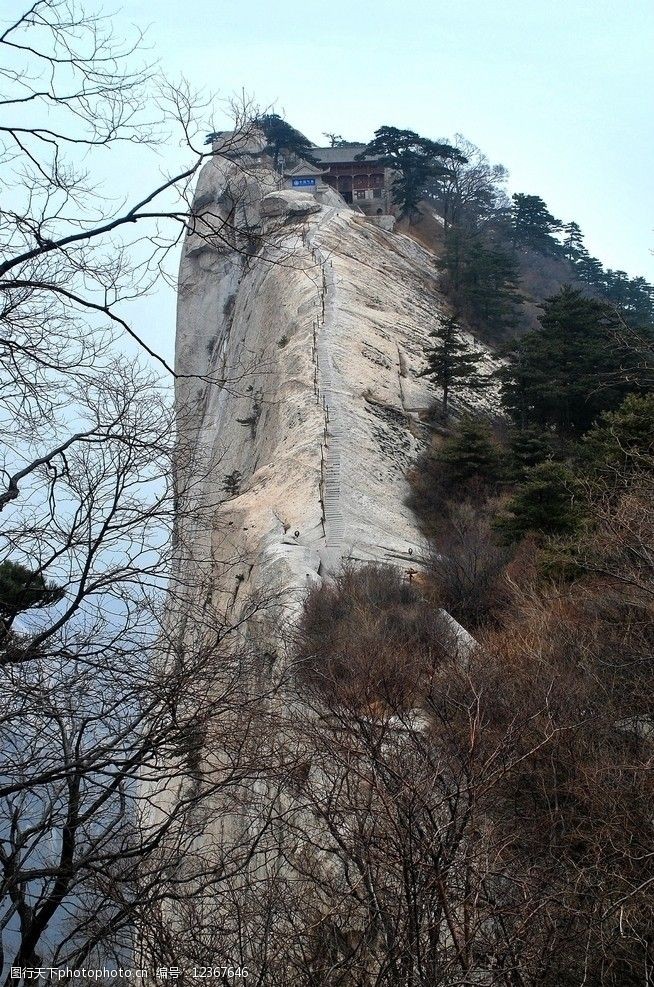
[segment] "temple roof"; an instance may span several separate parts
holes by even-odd
[[[355,156],[364,151],[367,145],[362,144],[347,146],[323,147],[311,147],[308,152],[322,164],[335,164],[350,163],[355,161]],[[374,161],[379,160],[381,156],[377,155],[367,155],[365,161]]]
[[[318,168],[307,162],[301,162],[300,164],[284,171],[284,177],[307,176],[320,176],[326,173],[323,168]]]

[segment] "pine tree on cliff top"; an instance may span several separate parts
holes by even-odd
[[[277,114],[262,114],[255,122],[263,131],[268,143],[266,150],[273,158],[274,168],[278,169],[280,154],[284,149],[310,162],[314,160],[310,153],[312,146],[311,141],[303,134]]]
[[[457,148],[445,143],[424,138],[413,131],[400,129],[392,126],[384,125],[375,131],[375,137],[356,158],[364,160],[368,157],[375,155],[384,166],[394,169],[397,173],[393,189],[395,201],[401,205],[403,215],[412,217],[417,211],[418,203],[425,193],[425,188],[429,180],[445,175],[453,161],[465,162],[466,158]]]

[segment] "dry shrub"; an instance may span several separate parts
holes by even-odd
[[[654,919],[654,828],[651,807],[654,802],[654,720],[651,697],[654,685],[654,531],[650,481],[635,477],[624,497],[597,499],[592,503],[592,522],[577,548],[579,569],[587,574],[572,585],[516,589],[514,622],[484,639],[491,662],[505,672],[505,689],[513,692],[515,681],[522,681],[521,694],[510,697],[515,708],[529,714],[526,755],[506,777],[505,799],[514,809],[507,821],[518,833],[527,858],[518,865],[540,875],[539,899],[551,902],[549,909],[557,924],[548,934],[557,960],[550,970],[548,982],[618,984],[646,982],[653,965]]]
[[[446,463],[438,457],[438,446],[435,445],[418,458],[409,472],[410,492],[406,501],[407,505],[415,514],[426,536],[432,536],[450,516],[453,509],[462,501],[468,502],[477,507],[486,503],[489,496],[489,486],[482,477],[473,477],[463,481],[453,477]]]
[[[469,502],[450,505],[448,523],[435,533],[432,543],[433,548],[430,561],[430,572],[436,594],[442,606],[466,628],[476,628],[485,623],[497,620],[512,596],[505,573],[510,557],[510,551],[499,542],[484,511]]]
[[[424,532],[428,535],[432,534],[435,521],[449,516],[450,500],[452,493],[452,486],[441,461],[435,457],[435,445],[418,457],[408,475],[411,489],[406,503],[417,517]]]
[[[521,587],[535,585],[539,579],[538,556],[539,547],[538,541],[533,534],[529,534],[515,546],[505,568],[505,579],[510,589],[512,601],[518,598]]]
[[[434,609],[393,571],[380,567],[346,568],[333,584],[309,594],[303,627],[304,684],[319,687],[332,715],[310,720],[317,747],[313,760],[322,764],[321,785],[313,792],[358,892],[361,871],[371,883],[380,906],[379,933],[370,950],[392,966],[398,954],[411,955],[417,941],[426,963],[418,983],[473,982],[571,987],[583,983],[612,987],[648,982],[654,938],[654,846],[652,755],[652,598],[645,592],[654,572],[642,551],[629,562],[611,536],[617,518],[595,533],[597,558],[614,558],[612,583],[596,574],[571,586],[531,582],[529,545],[512,564],[514,599],[502,625],[478,634],[479,646],[464,658],[444,646],[422,614]],[[424,716],[412,722],[411,714],[377,720],[349,715],[353,705],[368,712],[377,702],[396,703],[398,695],[405,706],[419,702]],[[624,502],[620,507],[636,546],[647,538],[646,518],[627,513]],[[388,958],[384,952],[389,923],[393,933]],[[463,974],[450,975],[460,956]],[[448,934],[436,939],[434,934],[447,924]],[[432,649],[427,661],[419,649]]]
[[[354,902],[362,901],[369,927],[370,959],[386,967],[375,983],[470,983],[616,987],[650,983],[654,960],[653,754],[654,556],[650,505],[631,490],[630,497],[600,505],[580,550],[586,576],[575,583],[546,584],[536,571],[533,543],[525,542],[503,572],[512,595],[501,624],[477,631],[478,647],[465,657],[446,647],[430,617],[435,611],[399,574],[381,567],[346,568],[333,584],[309,594],[302,630],[303,684],[321,689],[323,716],[309,718],[314,779],[311,801],[346,866],[330,889],[330,915],[338,915],[340,929],[360,922]],[[487,598],[500,562],[487,562],[488,528],[469,505],[452,512],[461,522],[460,545],[451,545],[448,558],[470,555]],[[320,962],[351,964],[362,954],[360,942],[338,943]],[[351,716],[352,704],[368,713],[377,704],[398,705],[398,699],[412,710],[392,717]],[[398,956],[412,964],[419,953],[421,966],[397,967]],[[417,699],[422,716],[412,716]],[[320,933],[332,945],[328,927]]]
[[[415,704],[425,691],[435,668],[456,650],[455,638],[446,617],[393,567],[377,564],[354,565],[346,563],[333,580],[314,588],[308,594],[299,626],[296,651],[298,681],[303,685],[331,695],[359,707],[382,705],[394,708]]]
[[[493,784],[491,814],[502,830],[511,849],[503,864],[520,893],[539,901],[545,923],[535,913],[527,928],[531,946],[558,958],[538,982],[562,984],[586,982],[605,984],[636,983],[652,958],[647,955],[654,927],[654,874],[652,806],[654,789],[651,767],[653,740],[651,709],[652,667],[652,607],[629,591],[592,580],[546,592],[525,588],[516,619],[508,627],[486,633],[469,669],[472,693],[480,698],[484,728],[476,758],[500,767]]]

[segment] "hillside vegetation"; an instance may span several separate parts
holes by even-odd
[[[421,154],[408,132],[383,127],[377,134],[391,131],[397,144],[411,146],[404,156],[388,163],[400,168],[401,179],[395,183],[395,198],[406,228],[438,250],[445,276],[444,283],[455,312],[490,341],[497,341],[518,330],[536,326],[538,305],[568,283],[590,296],[614,305],[632,327],[651,326],[654,321],[654,287],[641,276],[631,277],[623,270],[606,269],[600,260],[589,253],[579,224],[572,219],[563,220],[555,217],[539,194],[507,193],[508,170],[502,165],[492,165],[478,147],[459,135],[448,145],[438,144],[437,163],[431,169],[414,167],[413,159]],[[407,197],[406,188],[413,180],[415,186]],[[441,220],[434,224],[432,210]],[[368,147],[376,151],[374,140]]]
[[[458,143],[467,160],[427,184],[427,197],[405,216],[402,228],[438,249],[454,316],[436,325],[424,359],[440,395],[432,410],[433,439],[410,472],[411,500],[429,547],[421,568],[402,578],[392,566],[346,567],[334,584],[310,591],[297,643],[298,681],[305,697],[341,724],[329,739],[333,754],[329,794],[318,806],[347,869],[341,886],[331,885],[326,899],[342,920],[359,921],[349,903],[361,880],[366,883],[366,929],[356,940],[324,934],[329,960],[357,970],[368,945],[388,983],[474,983],[552,985],[649,983],[654,960],[652,787],[654,574],[654,357],[651,286],[589,257],[576,223],[560,224],[537,196],[503,195],[504,170],[491,167],[475,148]],[[501,344],[505,362],[492,378],[485,378],[459,329],[468,327]],[[502,405],[495,420],[461,412],[458,391],[497,385]],[[445,611],[475,635],[472,651],[453,632]],[[338,829],[343,819],[357,821],[344,832]],[[356,762],[356,782],[346,766]]]

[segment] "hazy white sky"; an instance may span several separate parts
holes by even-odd
[[[217,91],[225,97],[245,89],[261,105],[272,104],[312,140],[323,143],[323,131],[335,131],[350,139],[367,140],[384,123],[413,128],[432,139],[461,133],[510,170],[509,190],[542,195],[557,218],[579,222],[589,248],[606,265],[654,280],[654,137],[652,132],[654,0],[328,0],[127,0],[114,18],[117,31],[147,26],[151,52],[172,80],[183,73],[194,85]],[[173,356],[173,292],[164,290],[139,307],[147,338],[167,357]],[[174,167],[176,150],[165,150],[162,163]],[[112,10],[110,0],[96,0],[95,9]]]
[[[262,104],[275,102],[291,122],[319,143],[323,131],[337,131],[349,139],[368,139],[383,122],[413,129],[434,138],[462,133],[510,170],[510,190],[541,194],[558,218],[579,221],[590,249],[606,264],[654,279],[654,136],[652,132],[654,27],[654,0],[332,0],[322,3],[299,0],[133,0],[122,7],[121,19],[150,27],[149,36],[155,53],[172,76],[184,71],[191,81],[229,94],[244,88]]]

